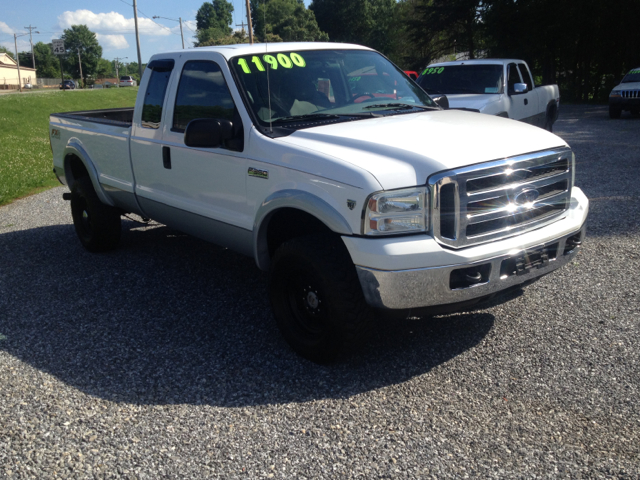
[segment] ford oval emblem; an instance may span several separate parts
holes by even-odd
[[[516,205],[520,206],[524,205],[528,203],[532,203],[539,197],[539,193],[537,189],[529,188],[531,189],[526,189],[517,194],[514,200]]]

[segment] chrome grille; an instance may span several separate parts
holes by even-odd
[[[621,97],[626,98],[640,98],[640,90],[622,90],[624,91],[620,91]]]
[[[573,155],[569,147],[551,150],[479,164],[436,174],[428,179],[432,198],[431,234],[441,243],[454,248],[459,248],[496,240],[538,228],[560,218],[569,207],[573,176]]]

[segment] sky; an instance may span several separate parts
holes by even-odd
[[[33,43],[41,42],[48,43],[53,39],[60,38],[64,30],[75,24],[84,24],[97,34],[98,40],[103,49],[103,58],[111,60],[117,57],[121,59],[128,57],[123,62],[137,61],[137,57],[132,0],[67,0],[60,2],[37,0],[26,1],[6,0],[0,10],[0,44],[14,53],[14,34],[28,34],[17,39],[18,51],[30,51],[28,29],[30,25],[36,27],[39,34],[33,33]],[[193,38],[196,30],[195,15],[205,0],[137,0],[141,56],[143,63],[147,63],[152,54],[182,48],[179,23],[161,18],[153,20],[152,16],[159,16],[177,20],[182,16],[185,48],[193,47]],[[234,5],[233,28],[246,20],[245,0],[228,0]],[[307,7],[312,0],[304,0]]]

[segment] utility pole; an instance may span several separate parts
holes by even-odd
[[[253,36],[252,23],[250,5],[250,1],[246,0],[246,5],[248,24],[249,32],[250,44],[254,44]]]
[[[182,21],[181,17],[177,20],[170,18],[158,16],[153,16],[152,18],[156,19],[159,18],[166,19],[179,22],[180,26],[181,37],[182,41],[182,48],[185,49],[184,42],[183,32]]]
[[[16,60],[18,75],[19,87],[19,91],[22,92],[21,79],[20,67],[19,63],[19,58],[17,48],[17,39],[18,35],[14,33],[14,43],[16,55]],[[22,36],[24,35],[19,35]]]
[[[114,59],[115,63],[116,73],[117,86],[119,89],[119,60],[126,59],[129,57],[115,57]]]
[[[142,80],[142,67],[140,47],[140,43],[138,26],[137,5],[137,0],[133,0],[134,17],[137,48],[138,65],[140,81]]]
[[[80,76],[80,80],[82,85],[84,86],[83,75],[82,70],[81,59],[80,50],[79,46],[77,50],[78,52],[79,66]]]
[[[36,68],[35,63],[35,59],[33,47],[32,37],[32,33],[31,31],[39,27],[32,27],[31,25],[28,27],[24,27],[25,29],[29,29],[30,42],[31,46],[32,61],[33,69],[35,70]],[[39,33],[37,30],[35,33]]]

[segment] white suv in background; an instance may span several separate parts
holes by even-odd
[[[129,86],[133,87],[137,86],[137,83],[135,79],[131,76],[121,76],[120,78],[119,85],[120,87],[124,87]]]

